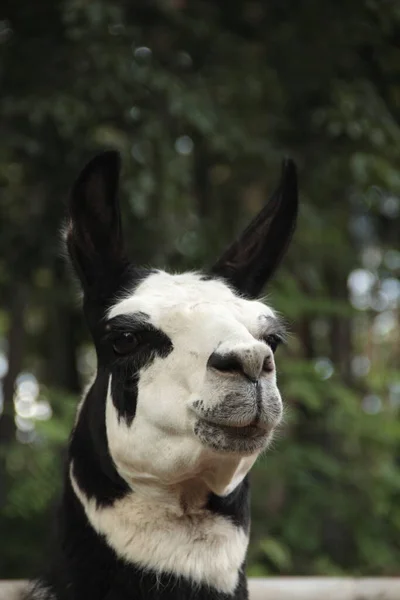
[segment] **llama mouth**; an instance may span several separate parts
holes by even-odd
[[[199,439],[206,445],[214,450],[222,452],[233,452],[243,454],[250,454],[262,450],[270,436],[270,431],[258,424],[251,424],[243,426],[229,426],[203,419],[199,419],[194,428],[194,432]]]
[[[253,437],[261,434],[265,434],[265,429],[258,424],[257,423],[253,423],[246,425],[241,426],[224,424],[208,420],[204,420],[204,422],[211,426],[223,431],[228,435],[235,437]]]

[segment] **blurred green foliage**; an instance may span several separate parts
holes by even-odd
[[[262,204],[275,184],[282,155],[294,156],[300,172],[301,213],[294,243],[269,293],[268,300],[288,319],[293,336],[277,356],[281,389],[288,405],[285,425],[272,450],[259,462],[253,474],[253,530],[249,558],[249,574],[400,574],[400,336],[399,332],[400,118],[400,5],[389,0],[230,1],[138,0],[43,0],[39,3],[4,1],[0,12],[0,357],[9,364],[3,379],[3,412],[0,422],[0,578],[32,576],[43,559],[54,501],[60,490],[64,450],[78,395],[93,362],[87,334],[59,240],[67,191],[84,160],[103,147],[119,148],[124,158],[123,208],[129,249],[138,262],[177,269],[192,268],[208,263]],[[38,401],[51,404],[52,417],[42,420],[29,417],[15,398],[19,373],[32,372],[40,383]]]

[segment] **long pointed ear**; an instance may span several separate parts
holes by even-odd
[[[107,151],[97,156],[88,163],[79,176],[73,187],[69,203],[69,219],[67,231],[67,244],[69,255],[82,283],[85,293],[100,293],[112,288],[126,265],[126,260],[123,243],[120,213],[117,196],[120,167],[120,155],[114,151]]]
[[[267,204],[252,221],[237,241],[232,244],[223,254],[212,269],[212,273],[226,279],[234,288],[250,297],[255,298],[261,293],[263,287],[271,277],[286,252],[295,229],[298,209],[298,197],[296,168],[293,160],[284,160],[282,168],[282,173],[279,186]]]

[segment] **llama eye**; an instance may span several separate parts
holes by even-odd
[[[131,333],[127,332],[122,334],[118,337],[113,340],[113,349],[116,354],[121,356],[126,355],[134,351],[138,345],[140,341],[139,337]]]
[[[273,353],[275,352],[278,346],[282,341],[282,339],[278,336],[274,334],[273,334],[266,336],[264,339],[265,343],[270,347]]]

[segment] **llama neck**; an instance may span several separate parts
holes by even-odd
[[[247,482],[244,482],[233,497],[224,502],[217,498],[210,499],[206,523],[200,512],[195,519],[191,514],[185,523],[191,523],[191,530],[182,526],[185,519],[163,513],[161,507],[138,502],[132,497],[127,497],[108,507],[96,511],[94,499],[88,504],[84,498],[79,498],[69,477],[66,478],[62,509],[60,539],[61,555],[55,559],[56,567],[46,581],[58,600],[86,600],[93,597],[102,600],[129,600],[134,596],[136,600],[201,600],[244,600],[248,598],[246,580],[244,572],[244,555],[247,544],[247,537],[242,526],[234,524],[233,519],[240,520],[237,504],[247,503]],[[156,555],[157,561],[170,560],[164,569],[143,560],[143,551],[147,552],[147,559],[160,548],[164,551]],[[136,519],[153,513],[157,509],[159,514],[153,514],[153,519],[138,523]],[[176,537],[189,534],[189,539],[185,541]],[[114,547],[120,542],[119,553]],[[196,547],[201,550],[195,553],[191,550]],[[180,531],[175,528],[177,523],[181,525]],[[221,560],[226,552],[231,555]],[[190,537],[190,532],[195,533],[195,537]]]
[[[195,587],[203,585],[220,593],[232,595],[237,587],[247,548],[248,536],[243,526],[234,523],[232,518],[220,513],[215,503],[213,511],[209,506],[189,505],[171,501],[161,495],[155,497],[132,492],[115,501],[112,506],[99,506],[94,499],[90,499],[80,490],[71,468],[70,479],[73,491],[83,508],[86,517],[95,532],[106,539],[108,545],[120,559],[134,568],[153,572],[156,581],[163,574],[186,580]],[[233,507],[226,506],[226,512]]]

